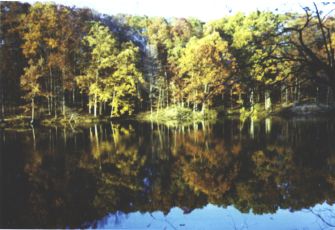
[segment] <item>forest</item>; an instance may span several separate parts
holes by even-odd
[[[334,108],[335,96],[335,20],[333,12],[322,12],[316,3],[313,8],[304,7],[302,13],[287,13],[256,11],[248,14],[236,13],[214,21],[204,22],[194,18],[172,18],[137,16],[121,14],[110,16],[85,8],[68,7],[51,3],[36,3],[32,5],[18,2],[1,2],[0,45],[0,77],[0,121],[5,122],[8,117],[20,115],[20,119],[26,119],[28,123],[34,123],[43,119],[51,121],[74,121],[85,116],[95,119],[111,119],[137,116],[142,113],[142,117],[186,116],[196,119],[208,119],[219,114],[236,114],[246,116],[277,113],[301,105],[316,105],[322,109]]]

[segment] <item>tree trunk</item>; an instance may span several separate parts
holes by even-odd
[[[206,99],[204,99],[202,106],[202,111],[201,111],[203,115],[205,113],[206,105]],[[205,98],[206,98],[208,86],[206,83],[204,86],[204,92]]]
[[[75,89],[73,86],[72,93],[72,104],[75,105]]]
[[[48,97],[50,105],[50,110],[49,115],[53,114],[52,113],[53,108],[54,104],[53,105],[54,101],[53,103],[54,91],[53,84],[52,71],[50,66],[49,68],[49,74],[50,84],[49,88],[50,87],[49,91],[50,95]]]
[[[266,90],[264,96],[265,94],[265,110],[267,111],[271,110],[271,99],[269,91]]]
[[[51,104],[50,100],[52,100],[50,98],[52,97],[48,96],[47,99],[48,113],[48,115],[51,115],[51,105],[50,102]]]
[[[297,102],[298,100],[298,78],[295,78],[294,94],[294,102]]]
[[[81,107],[84,108],[84,94],[81,94],[80,100],[81,104]]]
[[[162,91],[159,87],[159,94],[157,103],[157,107],[156,110],[158,114],[158,112],[160,107],[161,99],[161,91]]]
[[[57,99],[54,98],[54,113],[56,119],[57,117]]]
[[[204,115],[205,113],[206,103],[204,102],[203,101],[201,113]]]
[[[240,104],[243,108],[244,104],[243,106],[244,103],[243,103],[241,91],[239,91],[239,100],[238,98],[239,102],[239,106]]]
[[[97,94],[95,91],[94,98],[94,117],[98,116],[97,115]],[[98,88],[98,84],[99,72],[98,67],[95,72],[95,83]]]
[[[62,72],[62,77],[61,81],[63,82],[61,82],[62,86],[61,84],[62,88],[62,110],[64,118],[66,116],[66,112],[65,99],[65,92],[66,94],[65,89],[64,83],[65,79],[64,81],[65,75],[65,71],[63,67]]]
[[[250,128],[249,130],[250,136],[253,140],[254,139],[255,131],[254,123],[254,119],[252,117],[250,120]]]
[[[301,91],[300,93],[301,89],[301,85],[300,87],[301,83],[299,81],[298,84],[298,88],[297,97],[297,101],[300,102],[301,95]]]
[[[271,132],[271,125],[272,121],[271,123],[271,118],[267,117],[265,120],[265,130],[266,134],[272,133]]]
[[[33,142],[33,146],[35,152],[36,149],[36,138],[33,124],[31,124],[32,132]]]
[[[230,92],[230,96],[231,102],[230,100],[231,104],[230,106],[232,110],[233,108],[233,89],[231,89]]]
[[[97,115],[97,95],[95,92],[94,97],[94,117],[98,116]]]
[[[91,96],[89,94],[88,99],[88,113],[91,114],[92,104]]]
[[[1,103],[1,117],[0,121],[2,121],[4,119],[5,115],[5,111],[4,96],[3,90],[2,88]]]
[[[52,88],[53,92],[53,99],[54,115],[56,119],[58,115],[58,113],[57,115],[58,103],[58,94],[56,84],[56,78],[55,80],[52,76],[53,81],[53,87],[52,85],[53,89]],[[50,74],[52,75],[52,72],[50,67]]]
[[[113,116],[114,108],[113,104],[114,106],[115,93],[115,89],[113,92],[112,102],[111,109],[110,118],[114,117]]]
[[[33,124],[34,123],[35,111],[34,97],[32,97],[31,104],[31,122],[29,123]]]
[[[101,102],[99,104],[99,113],[100,117],[102,114],[102,110],[103,106]]]
[[[150,107],[150,115],[152,118],[153,110],[153,94],[152,96],[153,92],[153,84],[152,80],[153,82],[152,77],[153,77],[152,75],[150,76],[149,85],[150,83],[149,87],[149,91]]]
[[[164,91],[162,88],[161,92],[162,96],[161,94],[161,103],[160,107],[163,108],[164,108],[164,102],[165,98]]]
[[[198,109],[198,104],[199,103],[195,102],[195,111],[199,110]],[[195,92],[195,99],[197,99],[198,93],[197,89]]]
[[[65,92],[63,92],[62,103],[63,110],[62,108],[63,112],[63,116],[65,117],[66,116],[66,112],[65,99]]]
[[[113,116],[114,108],[113,104],[111,107],[110,118],[114,117]]]
[[[250,100],[251,110],[255,109],[254,108],[254,91],[253,90],[251,91]]]
[[[169,88],[167,88],[166,93],[166,107],[169,107]],[[169,87],[169,86],[168,85],[168,87]]]

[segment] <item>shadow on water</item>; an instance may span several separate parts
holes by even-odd
[[[160,125],[132,122],[98,125],[86,129],[66,128],[35,128],[28,132],[0,131],[1,143],[1,199],[0,228],[11,228],[96,227],[108,217],[120,224],[128,213],[150,213],[161,211],[162,218],[171,212],[171,208],[178,207],[182,215],[192,213],[210,204],[216,207],[234,207],[239,213],[272,214],[283,208],[291,212],[308,209],[324,202],[333,205],[335,197],[335,119],[282,120],[277,117],[258,122],[254,121],[225,120],[212,124],[200,123],[187,126],[171,127]],[[335,224],[334,215],[323,215],[312,210],[312,214],[330,225]],[[167,227],[174,229],[174,223]]]

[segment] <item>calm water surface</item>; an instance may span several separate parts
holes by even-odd
[[[89,228],[144,229],[270,229],[332,229],[335,225],[335,141],[335,119],[328,118],[283,120],[278,118],[271,118],[258,122],[231,120],[226,120],[211,124],[201,123],[188,126],[172,127],[147,123],[127,122],[98,125],[83,130],[69,126],[65,128],[36,128],[29,130],[0,130],[0,161],[1,165],[0,184],[0,228]]]

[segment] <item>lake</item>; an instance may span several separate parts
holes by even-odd
[[[104,228],[127,229],[270,229],[322,229],[335,227],[335,141],[335,118],[303,118],[287,120],[273,117],[260,121],[221,120],[214,123],[201,123],[175,127],[133,121],[98,125],[87,128],[78,128],[71,126],[64,128],[55,127],[51,128],[36,127],[29,130],[0,130],[0,161],[1,165],[0,184],[0,228]]]

